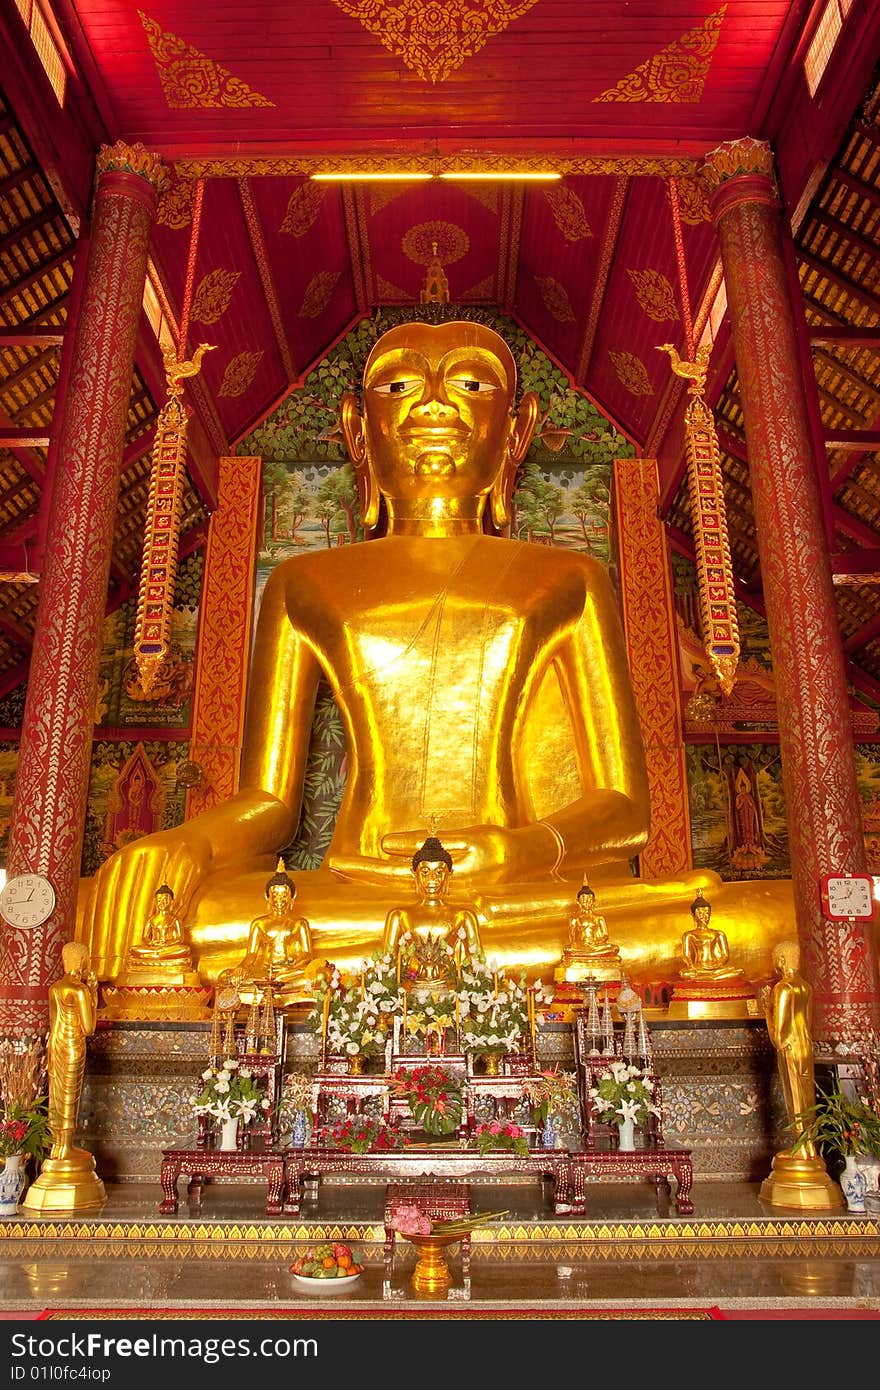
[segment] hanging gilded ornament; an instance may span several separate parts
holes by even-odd
[[[732,692],[739,662],[740,642],[719,448],[713,414],[704,398],[708,365],[713,343],[705,342],[694,352],[694,338],[687,284],[685,260],[676,180],[671,178],[669,187],[681,294],[682,316],[689,361],[683,360],[672,343],[658,345],[658,350],[669,353],[673,372],[688,381],[689,400],[685,412],[685,442],[698,578],[699,603],[703,642],[710,665],[725,698]]]
[[[149,698],[160,669],[169,654],[171,619],[177,570],[177,560],[187,436],[187,416],[181,399],[183,392],[182,379],[197,374],[202,358],[213,346],[201,343],[190,362],[178,362],[173,353],[164,353],[168,400],[159,415],[152,455],[150,482],[134,641],[134,655],[142,691]]]

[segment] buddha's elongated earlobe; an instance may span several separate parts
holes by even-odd
[[[530,392],[523,396],[509,434],[503,464],[490,491],[489,498],[492,520],[497,529],[502,530],[510,521],[510,502],[514,488],[516,473],[526,454],[531,443],[537,423],[539,412],[539,400],[536,393]]]
[[[368,453],[364,423],[358,410],[355,396],[347,392],[343,397],[341,405],[341,425],[350,459],[355,469],[364,530],[369,531],[375,528],[379,517],[380,495],[374,479]]]

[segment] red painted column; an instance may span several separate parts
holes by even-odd
[[[46,546],[15,787],[7,864],[8,875],[38,871],[48,877],[56,893],[56,909],[43,925],[23,931],[0,921],[0,1035],[35,1032],[47,1026],[47,986],[61,974],[61,945],[73,935],[91,755],[98,665],[137,330],[144,289],[149,237],[164,171],[158,158],[142,147],[117,144],[99,152],[90,244],[73,345],[46,536]]]
[[[820,885],[825,872],[865,873],[866,864],[844,662],[825,534],[817,460],[813,451],[805,387],[800,368],[794,306],[787,281],[772,152],[767,144],[749,138],[721,145],[706,158],[705,171],[721,248],[748,448],[750,478],[777,693],[780,742],[794,892],[803,966],[814,992],[814,1032],[816,1040],[844,1051],[880,1034],[880,982],[872,922],[826,920],[821,911]]]

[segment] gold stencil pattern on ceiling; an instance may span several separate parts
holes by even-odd
[[[422,79],[434,83],[445,80],[469,58],[480,52],[489,38],[504,31],[511,23],[532,9],[539,0],[397,0],[396,4],[383,0],[333,0],[334,5],[357,22]]]
[[[560,323],[574,322],[575,316],[567,292],[562,284],[553,277],[535,277],[544,305],[553,318]]]
[[[700,179],[696,177],[686,177],[679,175],[675,180],[678,194],[679,214],[682,222],[692,227],[711,222],[711,214],[705,190]],[[669,196],[669,187],[667,183],[667,199]]]
[[[491,300],[494,294],[495,274],[490,274],[477,283],[461,293],[459,297],[462,301],[469,300]]]
[[[620,383],[629,393],[635,396],[646,396],[654,394],[647,370],[643,361],[636,355],[627,351],[617,352],[609,350],[609,355]]]
[[[173,109],[240,107],[272,107],[275,103],[254,90],[246,83],[174,34],[162,30],[158,23],[142,12],[138,11],[154,61],[167,105]]]
[[[381,276],[376,276],[376,291],[378,298],[386,302],[399,303],[411,302],[414,298],[413,294],[403,290]]]
[[[324,311],[340,278],[341,272],[321,271],[311,278],[306,288],[298,314],[302,318],[316,318]]]
[[[157,223],[175,230],[184,228],[190,224],[193,214],[195,185],[191,180],[177,179],[170,182],[160,199],[157,214]]]
[[[693,103],[700,102],[727,7],[726,3],[707,18],[702,25],[688,31],[619,81],[616,85],[594,98],[595,102]]]
[[[627,273],[635,288],[638,304],[654,322],[678,322],[679,316],[673,287],[667,276],[658,270],[652,269],[638,270],[628,268]]]
[[[497,185],[476,183],[462,185],[462,191],[479,202],[491,212],[497,215],[499,204],[499,190]]]
[[[470,244],[469,237],[463,229],[455,224],[443,221],[431,220],[416,225],[409,229],[402,238],[401,247],[405,255],[416,264],[426,266],[436,256],[444,266],[457,262],[467,254]]]
[[[370,216],[374,216],[395,200],[416,186],[409,183],[393,183],[379,184],[369,189]]]
[[[326,189],[319,184],[307,179],[301,186],[294,190],[288,202],[285,215],[279,228],[279,232],[301,237],[312,227],[318,216],[326,194]]]
[[[205,324],[215,324],[227,310],[236,284],[242,272],[233,271],[217,268],[204,276],[195,290],[191,312],[191,320]]]
[[[263,349],[254,351],[244,351],[236,355],[227,365],[218,395],[227,398],[238,397],[244,394],[251,386],[260,362],[264,354]]]
[[[543,190],[544,196],[550,207],[557,226],[561,234],[569,241],[574,242],[593,236],[587,220],[582,200],[574,190],[561,184]]]

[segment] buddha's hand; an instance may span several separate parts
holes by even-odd
[[[438,832],[444,846],[452,856],[454,881],[460,888],[465,882],[476,886],[495,883],[527,881],[536,875],[542,876],[550,874],[558,864],[560,843],[544,822],[513,829],[491,825],[482,825],[460,828],[444,833],[442,829]],[[386,834],[382,841],[382,849],[392,856],[416,852],[409,848],[415,837],[419,837],[415,849],[424,841],[424,831]]]
[[[106,959],[125,952],[135,929],[153,916],[155,892],[160,885],[167,884],[174,894],[176,907],[182,920],[194,890],[206,873],[211,861],[211,846],[208,837],[191,823],[145,836],[116,851],[101,867],[95,877],[93,891],[83,917],[83,938],[91,947],[93,955]]]

